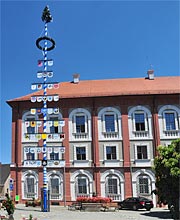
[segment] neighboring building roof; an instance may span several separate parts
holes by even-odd
[[[10,164],[1,164],[0,162],[0,184],[2,184],[3,185],[6,181],[10,174]]]
[[[91,80],[79,81],[78,83],[70,82],[65,82],[59,83],[59,89],[52,89],[47,91],[48,95],[54,94],[58,94],[60,98],[67,98],[90,97],[112,96],[127,95],[134,95],[157,94],[175,94],[180,93],[180,76],[170,76],[168,77],[155,77],[154,79],[144,78],[124,78],[118,79],[96,80]],[[7,101],[8,103],[16,101],[23,101],[30,100],[32,95],[43,95],[43,90]]]

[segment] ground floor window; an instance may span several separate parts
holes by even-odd
[[[75,189],[77,197],[80,196],[88,196],[89,194],[89,182],[88,178],[84,175],[80,175],[76,177],[76,180]]]
[[[37,177],[35,175],[31,174],[28,174],[24,176],[23,186],[24,192],[24,197],[28,199],[29,198],[37,198],[37,186],[38,188],[37,181]]]

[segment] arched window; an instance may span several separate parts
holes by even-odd
[[[70,113],[69,118],[69,126],[70,134],[69,138],[72,140],[86,139],[86,140],[91,138],[91,116],[88,110],[81,108],[77,108],[79,109],[75,109]]]
[[[178,107],[171,105],[165,105],[160,108],[158,114],[159,122],[160,132],[161,138],[179,138],[180,136],[179,130],[180,126],[180,110]]]
[[[114,139],[121,138],[121,115],[119,110],[113,107],[108,107],[101,109],[98,114],[98,123],[99,139]]]
[[[113,199],[113,201],[122,201],[124,198],[124,177],[121,172],[117,170],[112,169],[110,170],[106,170],[101,176],[101,195],[105,197],[108,197]]]
[[[75,191],[76,197],[83,196],[88,196],[90,195],[89,186],[89,180],[87,176],[83,175],[78,175],[76,178],[75,187]]]
[[[37,199],[38,195],[38,177],[36,173],[32,171],[26,171],[28,172],[24,173],[22,181],[23,187],[23,197],[26,199],[33,198]]]
[[[151,185],[151,180],[149,176],[147,175],[139,175],[137,178],[137,193],[139,196],[150,195],[152,190]]]
[[[151,113],[148,108],[147,108],[143,106],[136,106],[131,108],[130,107],[128,114],[129,133],[131,139],[147,138],[151,138],[152,136],[152,117]]]
[[[32,115],[30,111],[25,113],[24,112],[22,119],[22,140],[25,141],[37,141],[36,136],[36,135],[38,132],[40,124],[40,121],[38,121],[38,116],[33,114]]]
[[[62,175],[55,171],[48,174],[48,176],[49,181],[48,182],[48,187],[50,191],[50,199],[53,200],[62,200],[63,198],[63,182]]]

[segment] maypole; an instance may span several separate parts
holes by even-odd
[[[50,210],[49,207],[48,188],[47,185],[47,167],[46,169],[47,163],[47,150],[46,146],[47,130],[47,97],[48,99],[47,92],[47,88],[48,84],[47,81],[47,77],[51,77],[52,75],[52,71],[48,72],[47,69],[48,63],[49,61],[47,57],[47,52],[55,48],[55,42],[52,38],[48,37],[48,31],[47,24],[52,21],[52,17],[50,13],[49,8],[50,7],[46,6],[43,12],[42,16],[42,20],[44,23],[44,36],[37,39],[36,44],[37,48],[43,51],[43,53],[44,59],[39,61],[43,63],[43,72],[40,72],[39,71],[39,75],[41,75],[40,73],[42,73],[43,81],[43,99],[42,97],[43,105],[43,137],[42,135],[43,143],[43,150],[42,148],[43,155],[43,159],[42,163],[43,167],[43,202],[42,211],[47,212]],[[40,42],[44,42],[44,46],[41,46]],[[48,43],[52,44],[48,48]]]

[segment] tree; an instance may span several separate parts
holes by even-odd
[[[43,22],[47,23],[52,21],[52,17],[50,13],[49,7],[47,6],[46,6],[43,11],[42,16],[43,17],[41,17]]]
[[[169,205],[173,205],[175,212],[175,217],[176,219],[179,215],[179,190],[180,164],[180,139],[173,141],[168,147],[164,146],[159,146],[158,149],[158,156],[155,158],[154,165],[156,176],[156,181],[157,193],[160,201],[168,203]]]

